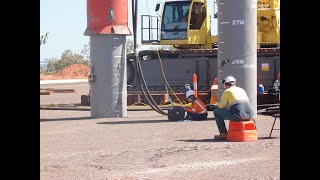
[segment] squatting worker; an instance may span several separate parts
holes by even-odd
[[[236,86],[236,79],[232,76],[227,76],[222,82],[224,86],[224,91],[218,104],[218,106],[214,111],[214,115],[218,129],[220,134],[219,135],[215,135],[214,139],[225,140],[227,136],[227,131],[226,126],[224,120],[241,121],[246,121],[251,120],[252,117],[253,119],[254,114],[250,105],[248,96],[244,89],[241,88]]]
[[[191,107],[184,107],[184,108],[187,113],[185,119],[194,120],[206,120],[208,114],[207,109],[204,103],[199,99],[194,96],[194,91],[190,89],[186,93],[186,97],[188,101],[192,103]]]

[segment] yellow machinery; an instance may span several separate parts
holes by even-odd
[[[280,43],[280,0],[259,0],[257,4],[257,15],[258,29],[258,33],[257,37],[259,45],[269,45],[267,44],[274,45],[279,45]]]
[[[165,74],[170,80],[170,86],[177,92],[183,92],[185,84],[191,83],[193,73],[196,73],[198,78],[197,87],[198,91],[206,91],[210,90],[212,80],[218,77],[218,54],[217,49],[218,35],[211,35],[211,23],[220,10],[216,8],[218,12],[213,9],[213,18],[209,14],[208,0],[166,0],[161,6],[157,3],[155,11],[159,13],[158,16],[144,15],[141,16],[141,45],[171,45],[175,47],[175,50],[163,48],[160,50],[141,50],[138,54],[139,58],[145,60],[140,62],[144,70],[148,75],[146,79],[150,91],[165,91],[163,78],[164,70],[160,71],[158,59],[162,61],[165,67]],[[266,90],[272,87],[277,75],[280,70],[280,0],[252,0],[253,3],[257,2],[257,84],[263,84]],[[137,91],[137,82],[134,80],[135,70],[131,62],[135,58],[133,54],[127,54],[128,68],[132,72],[128,74],[128,84],[133,85],[127,91]],[[220,1],[212,0],[215,8]],[[232,0],[236,2],[241,0]]]
[[[152,16],[142,15],[142,24],[144,24],[143,17],[147,17],[149,22],[149,28],[142,28],[142,39],[146,36],[145,30],[149,30],[149,40],[142,40],[142,44],[147,45],[172,45],[179,49],[212,49],[217,43],[217,36],[211,35],[211,26],[207,0],[178,0],[174,1],[165,1],[161,18],[157,18],[157,27],[158,25],[158,21],[161,19],[160,28],[152,28]],[[258,28],[257,36],[258,42],[258,47],[278,47],[280,43],[280,0],[257,0],[257,15]],[[150,34],[154,30],[156,30],[156,38],[152,37]],[[160,4],[157,4],[156,11],[160,10]]]

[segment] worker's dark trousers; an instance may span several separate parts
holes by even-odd
[[[207,115],[207,113],[203,114],[199,114],[195,113],[187,112],[187,116],[189,116],[193,119],[191,120],[206,120],[207,118],[208,113]]]
[[[231,115],[228,109],[222,108],[216,108],[214,111],[214,115],[218,129],[220,134],[223,133],[227,133],[226,125],[225,124],[224,120],[241,121],[237,116],[233,115]]]

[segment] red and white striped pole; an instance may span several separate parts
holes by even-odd
[[[197,94],[197,77],[195,73],[194,72],[193,79],[193,87],[195,94],[196,99],[198,97]]]

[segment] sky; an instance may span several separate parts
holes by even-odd
[[[75,53],[80,54],[83,49],[85,44],[89,43],[89,37],[83,35],[87,25],[87,0],[40,0],[40,33],[44,34],[49,32],[48,39],[46,44],[41,45],[40,50],[40,61],[43,61],[47,58],[60,58],[63,51],[68,49]],[[155,11],[155,5],[159,2],[165,2],[165,0],[138,0],[138,10],[137,43],[140,44],[141,37],[139,37],[141,33],[140,30],[140,15],[148,15],[157,16],[157,13]],[[128,25],[132,33],[132,23],[131,0],[128,0]],[[209,13],[213,18],[213,0],[209,0]],[[212,34],[217,34],[216,20],[211,26],[211,30]],[[132,40],[134,34],[126,37]],[[140,46],[140,49],[146,49],[145,46]]]

